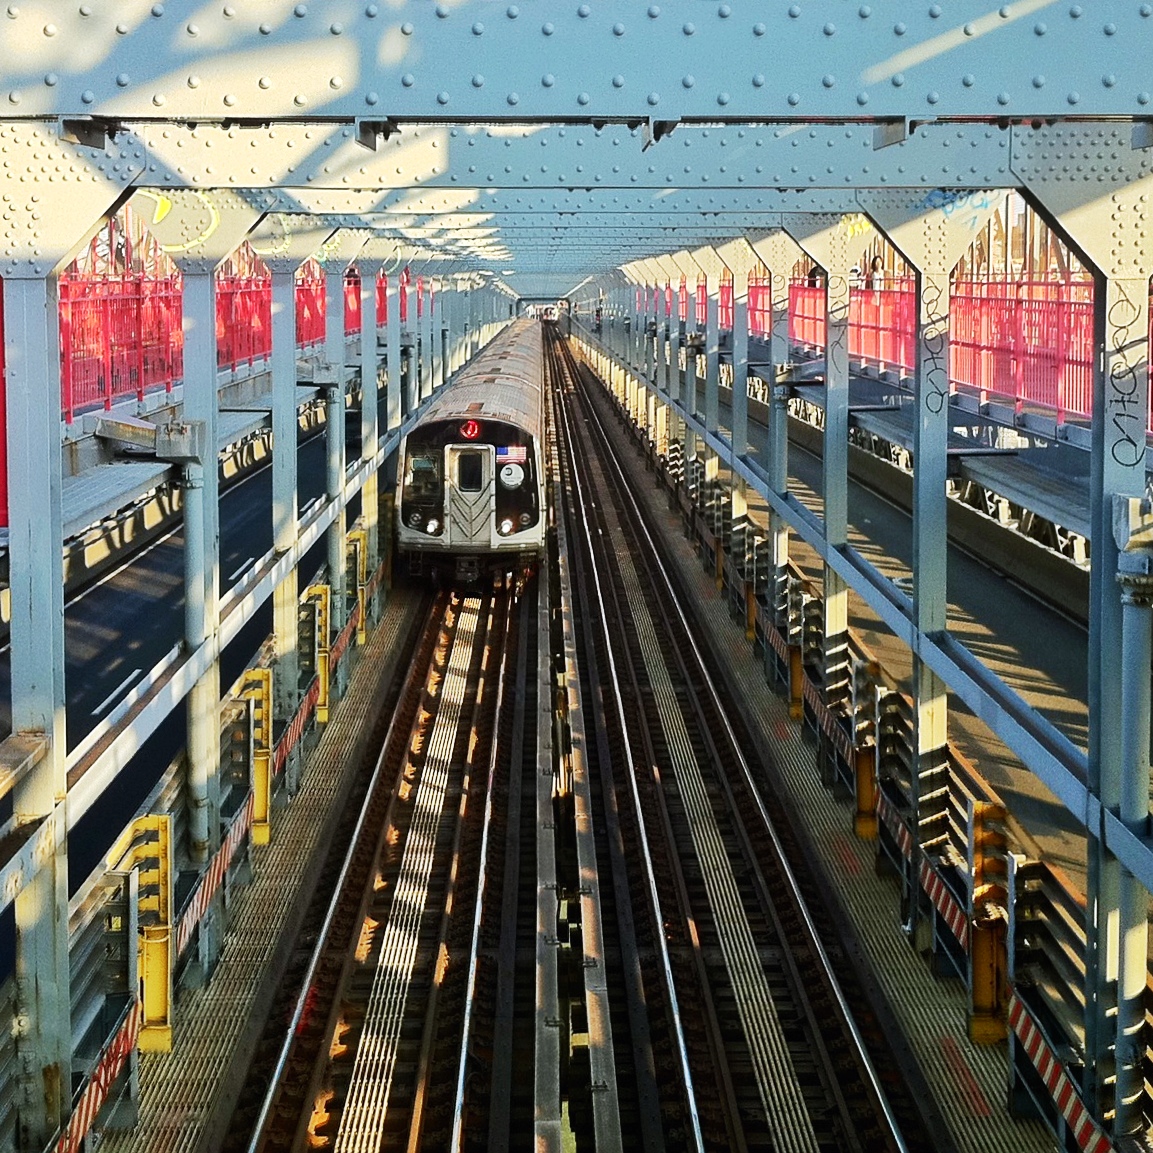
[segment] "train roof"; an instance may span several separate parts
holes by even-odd
[[[538,436],[541,427],[543,363],[541,326],[535,320],[519,319],[514,321],[486,347],[470,365],[459,373],[453,383],[436,396],[417,424],[418,428],[432,421],[470,418],[500,420],[514,424]]]

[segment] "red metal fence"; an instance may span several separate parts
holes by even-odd
[[[271,350],[271,279],[266,276],[250,277],[218,277],[216,287],[216,317],[217,363],[220,368],[227,367],[234,370],[243,364],[251,366],[257,361],[267,358]]]
[[[177,276],[158,279],[133,273],[92,276],[65,273],[59,281],[62,385],[62,414],[70,424],[77,413],[99,407],[109,410],[115,401],[131,397],[142,399],[146,393],[161,388],[169,390],[183,375],[181,278]],[[268,276],[218,276],[216,288],[217,367],[234,369],[266,359],[271,353],[271,282]],[[296,287],[296,333],[298,346],[307,347],[323,342],[325,321],[324,281],[318,270],[309,270]],[[345,282],[345,333],[360,331],[359,278],[350,275]],[[382,281],[377,288],[377,323],[385,323],[387,306]]]
[[[769,277],[750,276],[748,287],[748,327],[751,335],[766,336],[771,335],[772,325],[772,312],[771,281]]]
[[[325,304],[324,277],[317,272],[304,275],[296,281],[296,340],[299,347],[310,347],[324,341],[326,309]]]
[[[1019,412],[1027,402],[1055,409],[1059,421],[1070,415],[1084,417],[1091,415],[1093,366],[1093,285],[1088,282],[1035,282],[957,281],[952,286],[951,315],[951,379],[958,385],[979,391],[983,399],[988,396],[1010,400]]]
[[[850,293],[849,336],[850,357],[885,369],[894,368],[911,374],[916,360],[915,324],[916,320],[916,300],[914,282],[910,280],[899,280],[880,288],[853,288]]]
[[[146,391],[170,386],[182,373],[182,346],[180,284],[178,278],[148,279],[132,274],[86,277],[63,275],[59,280],[62,404],[64,418],[71,423],[77,410],[102,404],[109,409],[114,399],[133,396],[142,399]]]
[[[1019,413],[1027,403],[1054,410],[1059,421],[1069,416],[1086,417],[1091,413],[1093,352],[1093,285],[1086,281],[1009,282],[1008,281],[954,281],[950,293],[950,378],[955,386],[1011,402]],[[915,363],[916,296],[912,280],[899,280],[881,289],[851,288],[850,293],[850,356],[867,363],[911,373]],[[796,280],[790,284],[790,341],[817,349],[825,346],[825,286]]]
[[[1093,285],[1085,281],[961,281],[951,285],[950,375],[955,387],[1011,402],[1018,411],[1030,404],[1053,410],[1059,420],[1090,415],[1093,365]],[[125,273],[100,276],[64,274],[59,282],[63,416],[70,423],[78,412],[162,388],[169,389],[183,374],[181,283],[179,276],[159,278]],[[876,288],[852,287],[850,294],[850,354],[854,359],[908,373],[915,364],[916,297],[912,279],[901,279]],[[218,364],[233,369],[268,357],[271,346],[271,284],[267,276],[230,276],[217,279]],[[798,280],[789,285],[789,338],[795,343],[820,349],[825,343],[825,286]],[[324,340],[325,310],[324,278],[314,265],[296,283],[296,330],[298,346],[312,346]],[[749,281],[749,325],[752,335],[769,335],[772,323],[770,279],[762,276]],[[345,282],[345,333],[361,330],[359,277],[350,273]],[[687,320],[688,285],[658,289],[654,304]],[[4,406],[0,403],[0,527],[7,525]],[[732,325],[732,285],[720,286],[720,327]],[[378,278],[376,289],[377,324],[387,321],[385,278]],[[697,284],[697,323],[705,324],[706,302],[703,277]],[[415,285],[418,316],[423,313],[425,283],[420,277]],[[0,386],[3,381],[2,298],[0,294]],[[400,292],[401,323],[408,321],[407,292]],[[402,288],[410,282],[407,268],[399,275]]]

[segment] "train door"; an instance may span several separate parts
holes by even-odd
[[[446,445],[446,484],[447,500],[445,529],[448,547],[490,546],[495,513],[494,464],[494,448],[487,444]]]

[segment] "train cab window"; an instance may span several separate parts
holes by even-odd
[[[479,452],[459,453],[458,460],[458,489],[464,492],[480,492],[483,486],[483,457]]]
[[[405,496],[415,501],[439,500],[441,491],[440,461],[436,456],[412,454],[409,458],[404,483]]]

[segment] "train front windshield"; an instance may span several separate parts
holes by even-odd
[[[440,503],[442,489],[441,462],[439,456],[424,454],[419,455],[413,454],[409,458],[404,481],[404,495],[418,503]]]
[[[403,478],[401,498],[403,519],[409,526],[418,527],[424,524],[427,514],[434,513],[439,516],[443,503],[443,479],[442,470],[443,450],[422,448],[408,451]]]

